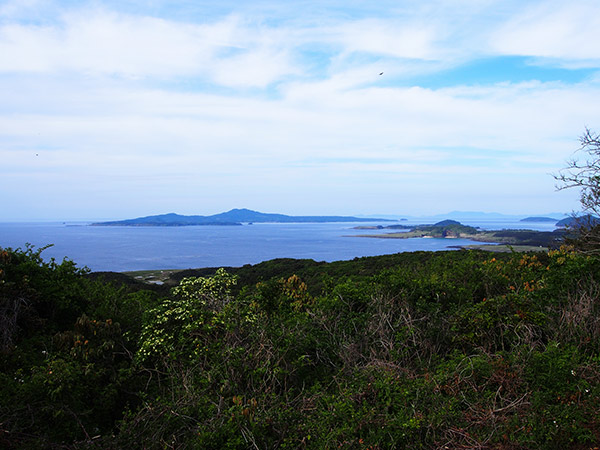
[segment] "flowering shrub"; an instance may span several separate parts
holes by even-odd
[[[149,322],[144,325],[141,332],[138,357],[141,361],[153,356],[160,357],[192,359],[199,357],[206,348],[206,339],[211,330],[218,325],[219,312],[231,299],[231,288],[236,284],[236,277],[229,274],[223,269],[219,269],[213,277],[184,278],[177,287],[172,289],[173,296],[165,299],[160,305],[148,312]]]

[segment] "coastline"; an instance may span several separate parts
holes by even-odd
[[[411,231],[380,234],[365,234],[353,235],[350,237],[358,237],[384,239],[462,239],[486,243],[481,245],[456,246],[460,248],[481,248],[489,251],[491,246],[498,245],[526,248],[524,251],[543,251],[556,246],[564,236],[564,231],[560,230],[550,232],[544,231],[522,230],[500,230],[480,231],[476,233],[429,233],[425,230],[416,229]]]

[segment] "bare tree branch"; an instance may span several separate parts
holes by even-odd
[[[572,237],[568,240],[576,249],[589,253],[600,253],[600,227],[598,221],[593,216],[600,216],[600,135],[587,128],[579,139],[580,147],[576,153],[581,156],[572,158],[566,162],[566,167],[553,176],[557,182],[557,190],[576,188],[580,189],[580,202],[583,212],[589,216],[580,217],[570,228]]]

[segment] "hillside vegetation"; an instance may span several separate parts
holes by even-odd
[[[514,449],[592,449],[600,444],[600,259],[563,248],[547,253],[495,254],[473,251],[407,253],[325,264],[312,261],[280,260],[234,269],[182,274],[173,288],[148,287],[132,281],[122,285],[118,276],[92,276],[69,260],[44,262],[40,249],[0,249],[0,448],[56,448],[342,449],[445,448]]]

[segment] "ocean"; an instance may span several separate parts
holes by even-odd
[[[353,258],[422,250],[427,251],[451,250],[459,246],[480,243],[464,239],[375,239],[352,236],[359,234],[380,234],[395,230],[355,230],[355,226],[391,224],[386,222],[360,223],[259,223],[236,226],[135,227],[119,227],[91,226],[84,222],[71,223],[0,223],[0,247],[24,248],[28,242],[37,248],[53,244],[41,254],[47,260],[54,258],[59,261],[66,257],[75,262],[79,268],[85,266],[94,271],[124,271],[213,267],[237,267],[247,264],[253,264],[276,258],[312,259],[318,261],[348,260]],[[551,232],[555,226],[544,223],[525,223],[503,220],[471,221],[461,223],[486,229],[525,228]],[[420,220],[399,223],[406,224],[434,223]]]

